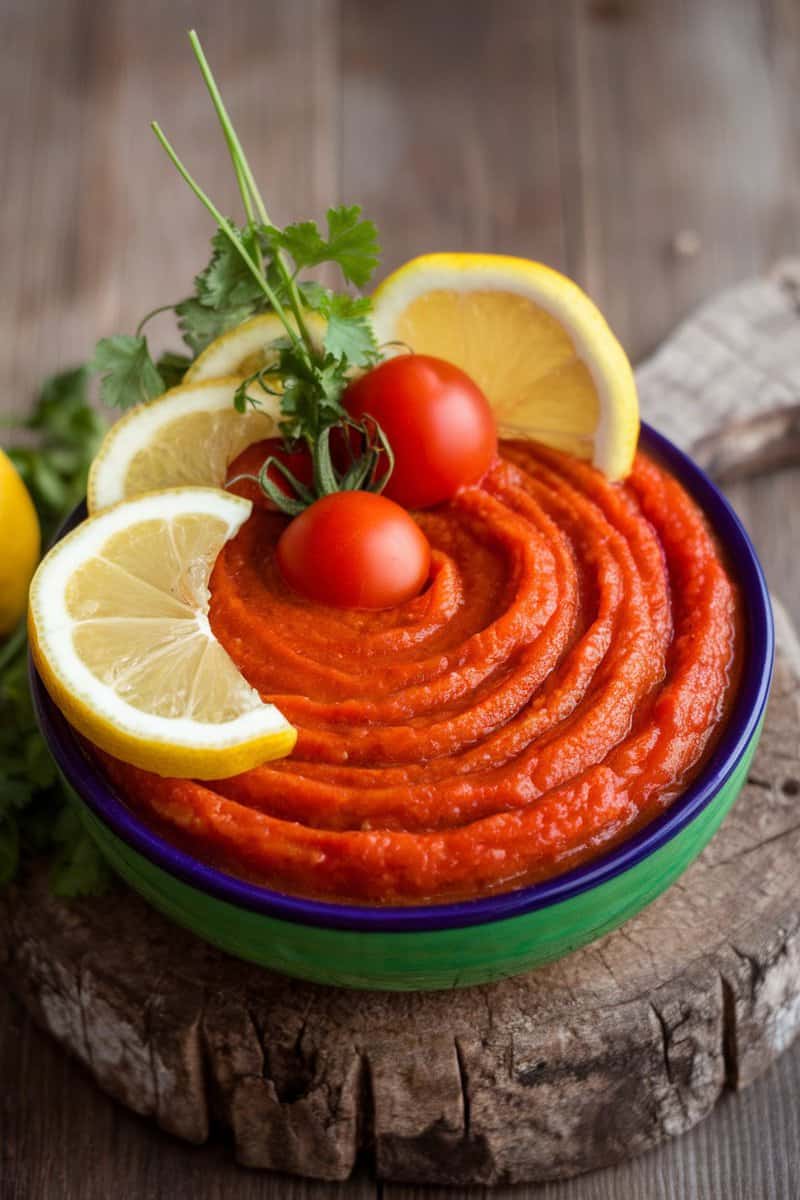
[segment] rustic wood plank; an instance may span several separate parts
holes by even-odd
[[[572,49],[571,60],[577,92],[582,244],[577,273],[633,356],[639,359],[669,332],[677,319],[709,294],[762,270],[775,257],[796,250],[800,228],[798,202],[796,51],[790,48],[797,25],[796,4],[750,0],[672,0],[622,0],[613,6],[573,0],[557,7]],[[697,252],[686,257],[674,243],[681,230],[696,234]]]
[[[559,89],[555,7],[544,0],[505,0],[501,6],[470,1],[454,7],[450,0],[407,0],[402,5],[370,0],[342,0],[342,127],[341,162],[342,198],[357,198],[380,225],[383,247],[382,273],[388,272],[412,255],[435,250],[490,250],[539,258],[565,270],[567,263],[560,169]]]

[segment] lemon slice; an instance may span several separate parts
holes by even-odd
[[[92,464],[87,485],[87,501],[90,513],[94,513],[129,497],[168,487],[197,486],[223,487],[229,463],[252,442],[277,435],[278,401],[255,382],[248,391],[262,408],[241,414],[233,408],[233,396],[241,380],[233,378],[177,387],[152,401],[133,408],[108,431]]]
[[[184,384],[231,376],[248,377],[276,359],[276,352],[269,349],[271,344],[286,338],[286,331],[282,323],[274,313],[266,313],[248,320],[217,338],[199,355],[186,371],[183,380]],[[326,321],[316,313],[310,311],[303,314],[312,341],[321,349],[327,325]]]
[[[26,487],[10,459],[0,449],[0,636],[10,633],[25,613],[29,584],[38,560],[40,551],[40,530],[36,511]]]
[[[29,634],[34,661],[51,696],[74,727],[96,745],[116,757],[159,775],[213,779],[237,774],[267,760],[289,754],[297,733],[276,707],[260,699],[211,632],[208,616],[210,574],[222,546],[237,532],[251,512],[251,502],[216,489],[186,488],[154,492],[119,504],[86,521],[55,545],[39,566],[30,589]]]
[[[574,282],[542,264],[511,257],[477,254],[431,254],[414,259],[388,277],[375,293],[373,322],[379,343],[402,341],[415,351],[445,358],[464,369],[482,388],[494,409],[501,432],[531,437],[590,460],[612,480],[623,478],[632,467],[639,431],[638,399],[632,370],[626,355],[595,305]]]

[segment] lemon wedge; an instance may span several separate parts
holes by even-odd
[[[274,313],[265,313],[244,322],[219,337],[209,344],[187,369],[182,382],[186,384],[230,376],[248,377],[276,359],[277,353],[269,349],[272,344],[286,338],[286,331],[282,323]],[[327,322],[313,311],[304,312],[304,319],[312,340],[317,348],[322,348]]]
[[[0,637],[11,632],[25,613],[29,585],[40,554],[40,528],[33,502],[19,474],[8,456],[0,449]]]
[[[416,352],[442,357],[462,368],[478,383],[493,406],[501,433],[534,438],[589,460],[612,480],[624,478],[632,467],[639,431],[638,399],[632,369],[623,349],[591,300],[572,280],[538,262],[497,255],[440,253],[415,258],[388,277],[375,292],[373,322],[379,343],[403,342]]]
[[[91,466],[87,486],[87,503],[91,514],[127,498],[166,487],[195,486],[223,487],[229,463],[248,446],[257,441],[277,435],[278,401],[255,382],[248,391],[261,407],[241,414],[233,408],[233,397],[241,379],[231,378],[190,385],[182,384],[154,400],[131,409],[107,433]]]
[[[297,733],[276,707],[260,699],[211,632],[208,616],[210,574],[221,548],[238,531],[251,512],[251,502],[216,489],[184,488],[150,493],[121,503],[87,520],[55,545],[39,566],[30,589],[29,632],[33,659],[51,696],[74,727],[97,746],[120,759],[160,775],[212,779],[230,776],[291,752]]]

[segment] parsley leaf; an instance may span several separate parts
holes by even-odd
[[[299,292],[305,306],[316,311],[321,311],[322,307],[333,294],[330,289],[325,287],[317,281],[310,280],[301,282],[298,285]]]
[[[178,324],[184,339],[195,355],[199,354],[217,337],[253,315],[255,309],[249,304],[218,311],[205,305],[193,296],[175,306]]]
[[[201,304],[217,311],[228,308],[239,309],[249,305],[254,310],[263,305],[264,292],[231,241],[222,230],[218,229],[212,239],[213,254],[209,264],[195,279],[196,296]],[[249,252],[253,249],[256,238],[237,230],[237,237]]]
[[[329,235],[328,249],[330,259],[338,263],[345,278],[357,287],[366,286],[377,265],[380,251],[376,227],[372,221],[361,218],[361,209],[358,205],[329,208],[327,215]]]
[[[290,254],[298,269],[319,265],[329,260],[326,244],[319,232],[316,222],[309,220],[288,225],[282,231],[270,226],[269,233],[271,244],[276,248],[282,248]]]
[[[342,410],[338,403],[338,395],[326,395],[322,380],[323,367],[317,361],[289,346],[284,346],[279,349],[277,372],[282,380],[281,410],[284,418],[280,424],[282,435],[288,440],[306,438],[315,441],[322,428],[337,421]]]
[[[351,366],[364,367],[375,363],[379,358],[376,340],[368,315],[372,305],[368,298],[355,298],[340,294],[331,294],[320,305],[319,310],[328,320],[324,343],[326,351],[334,357],[346,359]]]
[[[331,262],[339,266],[345,279],[359,287],[366,286],[378,262],[379,250],[376,227],[372,221],[362,218],[360,205],[332,207],[327,211],[328,240],[323,239],[315,223],[308,221],[289,225],[282,231],[271,226],[267,232],[273,245],[278,246],[290,254],[298,270]]]
[[[195,294],[175,306],[175,311],[184,340],[196,356],[213,340],[250,317],[264,311],[269,305],[262,286],[254,277],[236,248],[237,244],[243,247],[260,263],[262,253],[270,248],[267,234],[252,228],[239,229],[231,222],[229,226],[235,241],[219,227],[212,238],[212,255],[208,264],[195,278]]]
[[[142,336],[116,335],[99,340],[90,368],[101,375],[101,395],[104,402],[111,407],[127,408],[160,395],[164,390],[164,383],[150,355],[146,338]]]

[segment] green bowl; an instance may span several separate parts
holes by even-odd
[[[115,871],[153,906],[200,937],[241,958],[293,976],[344,987],[393,990],[440,989],[484,983],[535,968],[605,934],[641,910],[671,884],[708,843],[741,790],[760,735],[773,664],[774,640],[770,603],[761,567],[742,525],[718,489],[684,454],[659,434],[644,427],[642,443],[668,467],[700,504],[735,570],[744,608],[744,659],[740,683],[723,736],[696,780],[665,812],[619,846],[590,863],[545,882],[487,898],[457,903],[408,907],[365,907],[306,900],[245,882],[204,863],[158,836],[130,809],[83,750],[80,740],[53,703],[34,669],[31,673],[33,695],[41,730],[70,789],[85,826]],[[86,516],[83,507],[74,513],[64,532]]]

